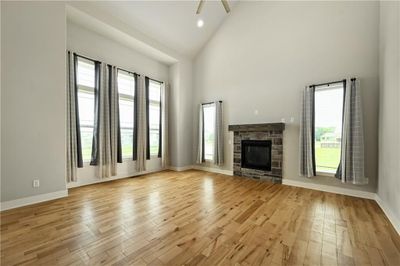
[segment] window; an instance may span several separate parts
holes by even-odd
[[[343,104],[344,90],[342,82],[337,84],[334,84],[315,87],[315,150],[316,168],[317,172],[323,173],[334,174],[336,171],[340,162],[341,147],[342,129]]]
[[[215,104],[211,103],[213,104],[207,104],[203,105],[203,109],[204,131],[204,159],[207,161],[212,161],[214,158],[214,154],[215,132],[215,114],[216,110],[215,108]]]
[[[134,115],[135,101],[135,79],[134,74],[121,70],[118,70],[118,81],[119,103],[120,127],[121,132],[121,136],[122,158],[132,158],[133,154],[133,148],[134,126],[135,120],[134,122],[135,113]]]
[[[82,155],[84,162],[89,162],[91,159],[92,144],[93,136],[94,119],[95,79],[95,65],[93,61],[88,60],[78,57],[77,68],[77,75],[78,97],[79,116],[80,126],[81,139]]]
[[[160,130],[161,102],[161,83],[150,79],[149,82],[149,90],[148,94],[149,100],[149,140],[150,156],[159,156],[160,144]]]

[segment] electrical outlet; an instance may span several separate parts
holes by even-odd
[[[36,188],[40,187],[40,183],[39,179],[35,179],[34,181],[33,179],[33,187]]]
[[[295,119],[293,118],[295,117],[291,117],[290,120],[291,123],[293,123]]]
[[[259,111],[258,110],[254,110],[254,115],[258,115]]]

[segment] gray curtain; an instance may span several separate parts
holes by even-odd
[[[150,79],[147,77],[145,77],[145,108],[146,116],[145,114],[146,122],[146,159],[149,160],[150,160],[150,122],[149,113],[150,109],[149,96],[149,89]]]
[[[300,153],[300,176],[311,177],[316,175],[315,157],[314,150],[314,106],[315,86],[307,86],[303,92],[302,105],[302,110],[300,122],[300,134],[299,141],[300,145],[299,149]]]
[[[361,91],[359,83],[356,79],[346,80],[346,85],[344,101],[343,126],[342,127],[342,140],[341,159],[338,171],[336,175],[342,182],[347,182],[355,184],[367,184],[369,179],[365,177],[364,170],[364,131],[363,127],[362,104]]]
[[[222,165],[224,162],[224,134],[223,117],[222,102],[220,101],[216,101],[215,104],[215,130],[214,151],[214,164],[218,165]]]
[[[204,149],[204,123],[203,106],[204,105],[200,104],[199,109],[199,125],[198,130],[199,128],[198,135],[198,144],[197,151],[198,149],[196,163],[199,164],[205,162]]]
[[[162,167],[165,168],[168,164],[169,163],[168,159],[168,107],[169,85],[164,83],[163,82],[161,89],[161,142],[161,159]]]
[[[114,66],[108,66],[108,70],[107,68],[109,78],[108,81],[108,89],[110,101],[110,107],[109,111],[110,121],[110,132],[111,164],[111,173],[113,176],[117,175],[117,163],[122,163],[122,158],[121,135],[120,127],[119,110],[119,97],[118,90],[117,73],[118,69]]]
[[[135,99],[134,102],[134,115],[133,113],[134,119],[133,138],[133,143],[132,160],[136,161],[137,159],[137,155],[138,131],[138,110],[139,112],[138,105],[138,91],[139,75],[135,73],[134,74],[135,83],[134,94]]]
[[[95,65],[95,117],[92,150],[92,158],[90,164],[97,166],[98,175],[100,178],[104,178],[112,176],[111,149],[111,135],[110,102],[109,86],[111,79],[108,65],[104,63],[96,62]]]
[[[94,99],[95,97],[94,106],[94,121],[93,134],[92,143],[91,158],[90,165],[98,165],[99,157],[99,152],[100,146],[99,142],[100,136],[100,100],[101,102],[100,86],[101,80],[100,82],[101,76],[101,63],[99,62],[95,62],[95,82]]]
[[[81,151],[80,134],[79,118],[78,105],[78,99],[76,81],[76,56],[71,52],[67,50],[67,87],[66,85],[67,93],[67,131],[66,133],[67,139],[66,143],[67,147],[66,149],[67,153],[67,172],[67,182],[72,182],[77,181],[77,167],[83,167],[82,150]]]
[[[146,101],[145,77],[141,75],[136,79],[138,80],[137,85],[137,102],[136,100],[137,108],[137,153],[136,168],[138,172],[146,171],[146,158],[147,136],[147,129],[146,120],[147,122]]]

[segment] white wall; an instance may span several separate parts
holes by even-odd
[[[379,139],[379,172],[378,195],[387,207],[397,218],[398,224],[400,227],[400,106],[400,8],[400,3],[396,2],[382,1],[380,8],[380,86]]]
[[[67,27],[67,48],[72,51],[122,68],[134,72],[140,73],[158,80],[165,81],[169,81],[169,71],[168,66],[112,40],[97,33],[72,22],[68,20]],[[79,185],[91,183],[100,181],[96,175],[96,167],[85,164],[83,168],[78,169],[78,182],[69,184],[69,187]],[[138,174],[136,170],[135,161],[127,160],[120,164],[117,164],[117,178],[132,176]],[[158,158],[152,158],[146,162],[146,171],[156,171],[161,169],[161,160]]]
[[[1,146],[2,150],[1,165],[1,198],[2,202],[35,195],[59,191],[66,189],[65,178],[65,124],[65,63],[66,33],[65,10],[63,3],[47,2],[3,2],[1,4],[1,62],[2,76],[1,85],[2,89],[1,108]],[[32,188],[32,179],[40,179],[40,188]]]
[[[373,2],[242,2],[238,4],[218,31],[195,59],[194,68],[194,101],[197,114],[198,103],[223,99],[225,115],[225,129],[230,124],[277,122],[284,118],[289,122],[291,117],[295,118],[294,123],[288,123],[284,135],[284,163],[283,174],[284,178],[371,191],[375,191],[377,179],[378,73],[378,35],[379,3]],[[305,85],[338,80],[354,76],[360,78],[362,87],[365,121],[366,159],[366,174],[370,181],[369,186],[355,186],[343,184],[331,177],[317,177],[311,180],[307,180],[298,176],[298,142],[301,92]],[[225,132],[225,149],[226,163],[222,168],[232,170],[232,133]],[[194,115],[194,139],[197,139],[197,117]]]

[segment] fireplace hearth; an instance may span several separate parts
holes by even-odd
[[[257,124],[229,125],[229,130],[234,132],[234,175],[248,177],[255,179],[271,181],[275,183],[281,183],[282,181],[283,144],[283,132],[285,128],[285,123],[266,123],[264,124]]]

